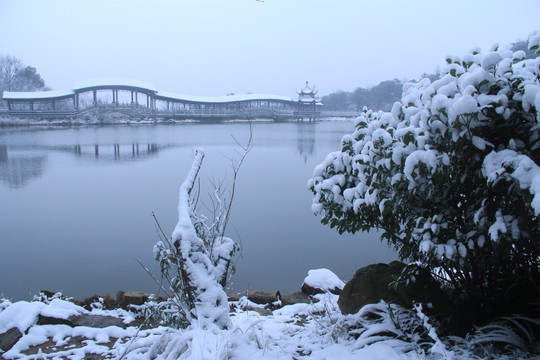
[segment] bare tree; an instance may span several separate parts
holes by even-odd
[[[45,83],[41,76],[38,73],[35,67],[29,66],[25,66],[18,58],[11,56],[0,56],[0,93],[3,91],[37,91],[45,89]]]
[[[23,63],[17,58],[12,56],[0,56],[0,90],[7,91],[15,91],[15,87],[17,78],[17,75],[24,67]]]

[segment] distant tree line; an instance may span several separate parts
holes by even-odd
[[[365,88],[359,87],[353,91],[349,92],[343,91],[338,91],[322,97],[322,102],[328,109],[343,110],[360,110],[364,107],[380,109],[384,111],[389,111],[393,103],[401,98],[403,83],[397,79],[383,81],[371,88]]]
[[[328,109],[343,110],[360,111],[364,106],[371,109],[377,109],[385,111],[390,111],[394,102],[401,100],[402,90],[404,82],[397,79],[392,80],[386,80],[381,82],[375,86],[367,88],[359,87],[350,92],[339,90],[328,95],[322,97],[322,102]],[[535,52],[528,49],[528,45],[526,41],[519,41],[512,44],[511,49],[514,52],[520,50],[525,52],[527,59],[531,59],[536,57]],[[440,77],[436,74],[429,74],[425,73],[420,76],[420,80],[428,77],[432,82]]]

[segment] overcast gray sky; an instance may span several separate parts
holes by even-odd
[[[69,89],[75,81],[106,77],[119,77],[145,81],[153,84],[160,90],[192,95],[224,95],[228,93],[263,93],[293,96],[306,80],[316,85],[321,96],[339,89],[350,91],[359,86],[366,87],[388,79],[415,79],[424,72],[434,72],[447,54],[463,55],[477,45],[485,52],[495,43],[508,44],[518,39],[525,39],[533,30],[540,30],[540,0],[457,0],[449,1],[427,0],[371,0],[178,0],[0,0],[0,54],[17,56],[26,64],[34,66],[52,89]]]

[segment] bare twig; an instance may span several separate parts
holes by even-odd
[[[162,291],[163,289],[164,294],[169,297],[171,296],[163,286],[161,282],[159,282],[147,267],[143,264],[141,260],[137,258],[137,261],[141,266],[151,277],[161,289]]]
[[[223,237],[225,233],[225,230],[229,221],[232,206],[232,202],[234,198],[237,180],[238,173],[241,166],[250,150],[253,148],[253,127],[251,121],[249,124],[249,136],[247,144],[244,146],[241,145],[237,139],[233,135],[232,137],[237,144],[243,149],[243,153],[241,157],[236,166],[233,165],[233,176],[231,193],[229,202],[227,206],[226,215],[225,214],[224,224],[221,235]]]

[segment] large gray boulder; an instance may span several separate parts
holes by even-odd
[[[411,308],[415,302],[424,303],[440,303],[444,301],[444,295],[438,284],[428,272],[424,270],[420,270],[419,274],[415,276],[416,280],[406,285],[402,283],[396,288],[389,285],[399,277],[406,264],[397,261],[387,264],[381,263],[371,265],[358,269],[354,276],[345,286],[338,300],[338,304],[343,314],[352,314],[357,312],[365,305],[373,303],[377,303],[381,300],[403,306],[404,307]]]

